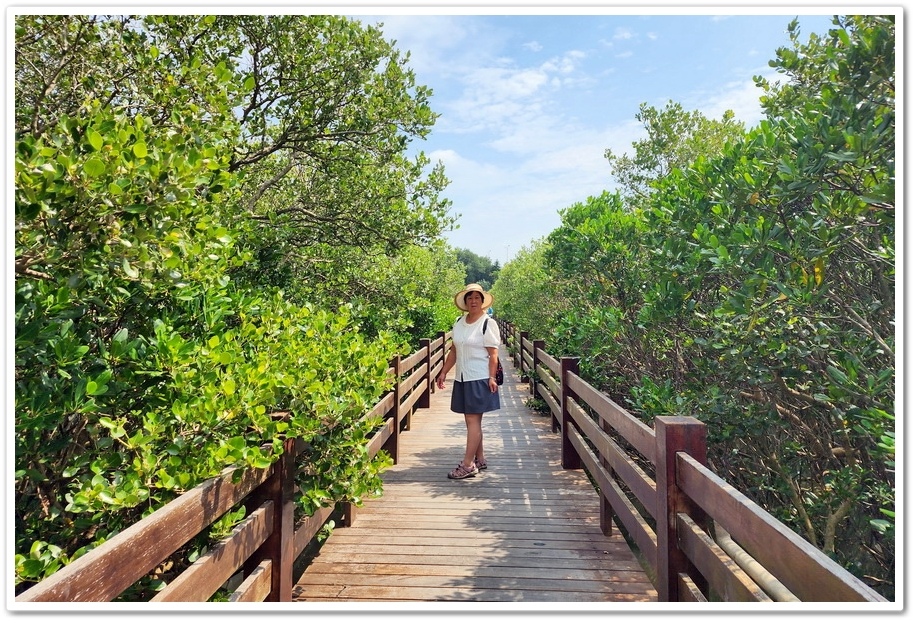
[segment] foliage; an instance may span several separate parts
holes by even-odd
[[[543,257],[547,247],[546,240],[540,239],[521,249],[510,263],[501,270],[497,279],[490,291],[494,298],[494,312],[503,319],[510,319],[519,326],[529,327],[533,330],[539,327],[550,326],[557,311],[556,302],[552,294],[552,283],[547,272],[543,268]]]
[[[625,154],[617,155],[606,149],[605,156],[610,164],[612,174],[622,192],[633,205],[651,193],[654,181],[664,178],[675,170],[688,166],[700,156],[715,156],[727,145],[741,138],[745,130],[744,126],[734,118],[734,113],[730,110],[723,113],[721,120],[708,119],[698,111],[685,111],[679,103],[669,101],[663,110],[659,110],[645,103],[641,104],[636,119],[642,123],[648,137],[632,143],[633,155]]]
[[[767,120],[740,137],[713,143],[717,149],[692,151],[708,126],[670,106],[664,115],[647,116],[669,128],[694,128],[696,133],[656,132],[667,140],[642,143],[638,161],[615,161],[629,196],[596,198],[562,211],[562,225],[548,236],[549,249],[534,272],[535,280],[554,283],[552,308],[575,311],[541,320],[560,354],[579,355],[587,377],[649,423],[658,415],[695,415],[709,426],[709,463],[728,481],[886,596],[894,594],[895,344],[895,175],[894,22],[882,15],[836,18],[827,36],[800,43],[795,23],[790,25],[791,48],[779,49],[772,65],[789,78],[786,85],[761,83]],[[515,322],[517,286],[505,288],[507,319]],[[671,168],[671,154],[687,154]],[[502,272],[509,276],[516,268],[511,262]]]
[[[544,259],[558,277],[564,303],[562,312],[550,336],[551,341],[562,354],[581,354],[580,371],[601,384],[610,379],[607,363],[611,361],[631,361],[628,366],[617,366],[615,372],[619,380],[635,381],[643,374],[650,363],[626,327],[639,323],[635,307],[640,300],[645,252],[640,244],[644,237],[644,227],[640,211],[625,208],[619,195],[606,193],[561,211],[562,225],[548,236],[549,247]]]
[[[335,16],[309,19],[293,16],[241,16],[221,18],[236,28],[245,54],[259,61],[241,69],[239,82],[253,87],[242,95],[241,128],[247,139],[230,166],[242,173],[240,209],[256,226],[249,229],[245,243],[254,249],[253,261],[235,273],[235,278],[257,285],[280,286],[293,300],[331,306],[357,301],[368,335],[387,327],[408,334],[418,306],[425,304],[418,298],[408,297],[403,306],[392,306],[389,299],[391,265],[417,262],[413,247],[431,245],[454,220],[446,215],[450,204],[438,195],[448,182],[439,164],[426,174],[428,159],[421,153],[411,162],[402,155],[410,138],[424,138],[436,119],[428,105],[429,89],[417,85],[404,57],[383,40],[379,28]],[[421,298],[430,285],[415,276]]]
[[[478,255],[467,249],[458,249],[457,252],[458,261],[463,264],[466,270],[466,283],[479,283],[484,289],[489,291],[499,274],[500,270],[500,266],[498,262],[494,262],[489,258]]]
[[[433,241],[449,223],[437,191],[446,181],[439,170],[423,177],[424,157],[409,163],[402,155],[410,136],[422,136],[435,120],[402,57],[373,28],[336,16],[148,16],[25,15],[16,17],[15,118],[15,471],[15,561],[17,590],[45,577],[226,466],[269,466],[288,437],[307,438],[310,450],[302,465],[299,512],[309,514],[320,504],[360,500],[377,492],[387,456],[370,459],[361,448],[366,434],[380,423],[361,419],[386,388],[387,362],[419,331],[441,320],[460,270]],[[293,251],[346,278],[327,285],[305,262],[288,261]],[[392,294],[408,298],[408,304],[389,314]],[[365,294],[353,285],[359,270],[370,287]],[[289,295],[279,286],[298,285]]]

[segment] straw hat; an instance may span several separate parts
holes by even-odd
[[[468,310],[465,300],[465,298],[468,293],[476,291],[481,293],[483,297],[482,307],[485,309],[491,306],[493,302],[493,296],[487,292],[478,283],[473,283],[465,286],[465,288],[457,293],[454,298],[455,305],[460,309],[464,311]]]

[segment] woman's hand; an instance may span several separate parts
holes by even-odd
[[[444,375],[439,375],[437,376],[435,381],[438,388],[439,389],[444,389],[445,385],[444,380]]]
[[[491,393],[496,393],[498,390],[498,385],[495,378],[491,376],[489,379],[489,386]]]

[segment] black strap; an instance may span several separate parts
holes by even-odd
[[[487,323],[488,323],[489,318],[486,318],[484,324],[483,323],[482,334],[486,334]],[[456,319],[455,323],[457,324],[457,322],[464,316],[460,316]]]

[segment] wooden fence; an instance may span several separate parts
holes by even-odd
[[[608,535],[615,523],[636,546],[655,580],[659,601],[854,602],[883,602],[887,600],[706,468],[706,431],[704,423],[692,417],[657,417],[650,428],[578,376],[578,358],[555,358],[546,351],[543,341],[529,339],[528,333],[501,321],[501,332],[521,377],[529,381],[531,394],[543,400],[550,410],[554,430],[560,432],[563,468],[585,468],[591,476],[599,497],[602,530]]]
[[[234,586],[228,600],[234,602],[265,601],[292,601],[294,563],[335,511],[335,507],[324,507],[294,526],[293,490],[295,481],[296,458],[307,446],[303,439],[289,439],[280,460],[268,468],[243,470],[240,478],[234,478],[235,469],[228,469],[220,476],[204,482],[16,597],[16,602],[105,602],[116,598],[229,511],[244,505],[245,517],[224,540],[181,573],[150,601],[160,602],[205,602],[225,586]],[[394,357],[388,372],[394,380],[393,387],[364,417],[384,416],[383,424],[366,443],[371,457],[384,448],[397,462],[399,434],[410,428],[410,419],[414,409],[428,407],[433,380],[441,369],[450,335],[443,333],[435,340],[421,340],[422,347],[408,357]],[[342,510],[344,525],[352,523],[355,508],[346,504]]]
[[[615,524],[629,537],[652,575],[661,601],[732,601],[881,602],[885,599],[713,474],[706,466],[705,425],[693,418],[658,417],[650,429],[578,376],[578,359],[551,357],[542,341],[530,340],[527,334],[499,320],[504,341],[514,357],[519,374],[530,381],[531,393],[545,400],[560,438],[563,468],[585,468],[596,486],[603,531],[608,535]],[[229,601],[291,601],[294,563],[336,510],[328,507],[295,524],[293,503],[296,457],[306,448],[305,440],[288,440],[282,458],[269,468],[246,470],[236,479],[231,470],[196,487],[20,595],[16,602],[112,601],[227,512],[243,504],[246,516],[230,535],[158,593],[153,601],[206,601],[223,588],[231,590]],[[408,430],[414,409],[428,407],[434,379],[442,367],[451,336],[443,332],[410,356],[394,359],[389,370],[394,385],[365,417],[383,416],[383,424],[366,443],[371,456],[384,448],[397,463],[399,435]],[[352,523],[355,508],[342,508],[344,526]]]

